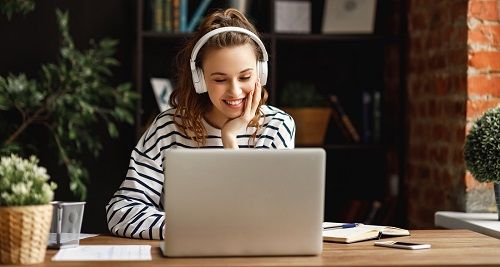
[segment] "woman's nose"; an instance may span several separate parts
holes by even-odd
[[[232,80],[231,84],[230,82],[230,86],[229,90],[232,96],[233,95],[235,97],[239,97],[243,91],[240,83],[236,80]]]

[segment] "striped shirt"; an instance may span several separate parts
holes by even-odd
[[[182,148],[198,148],[196,143],[188,137],[173,122],[175,110],[171,109],[160,113],[132,151],[128,170],[125,179],[106,207],[106,215],[109,230],[112,234],[125,237],[151,239],[163,239],[165,215],[162,201],[164,178],[164,170],[167,166],[163,166],[165,151],[169,149]],[[279,149],[294,148],[295,126],[293,119],[287,114],[274,107],[263,105],[261,111],[260,127],[255,140],[255,148],[262,149]],[[223,148],[220,129],[215,128],[203,120],[203,124],[207,131],[206,144],[201,148]],[[253,126],[241,130],[237,137],[238,147],[243,148],[249,148],[254,147],[251,137],[255,130]]]

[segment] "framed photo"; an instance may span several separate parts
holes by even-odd
[[[155,97],[160,111],[161,112],[171,108],[169,104],[169,102],[170,96],[173,90],[173,88],[172,84],[169,79],[161,78],[151,78],[150,80]]]
[[[323,33],[357,34],[366,34],[373,33],[374,29],[376,8],[376,0],[325,0],[322,30]]]
[[[275,0],[275,31],[278,33],[311,33],[311,2],[307,1],[302,1],[294,0],[296,1],[284,0]]]

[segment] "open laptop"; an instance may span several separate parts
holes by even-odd
[[[289,150],[266,150],[180,149],[170,150],[166,153],[164,162],[165,170],[164,206],[165,210],[165,240],[161,241],[161,248],[165,256],[175,257],[238,256],[293,255],[316,255],[322,253],[322,231],[325,179],[325,150],[318,148],[305,148]]]

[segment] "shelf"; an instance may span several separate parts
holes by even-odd
[[[267,40],[274,38],[279,41],[283,40],[284,41],[348,41],[371,42],[369,41],[377,42],[382,41],[391,42],[395,42],[399,40],[399,36],[390,36],[367,34],[294,34],[274,33],[276,34],[268,33],[260,33],[262,39]],[[142,38],[155,39],[180,39],[189,37],[192,33],[177,33],[165,32],[146,31],[142,32]]]
[[[368,34],[275,34],[277,40],[296,41],[364,41],[382,41],[387,39],[387,36]]]
[[[298,148],[317,147],[321,147],[327,150],[367,150],[378,151],[376,150],[384,151],[385,149],[386,148],[382,145],[378,144],[325,144],[327,145],[317,146],[303,146],[299,145],[297,146]]]
[[[143,38],[154,39],[178,39],[187,38],[192,34],[190,33],[180,33],[162,32],[148,31],[144,31],[142,32],[142,36]]]

